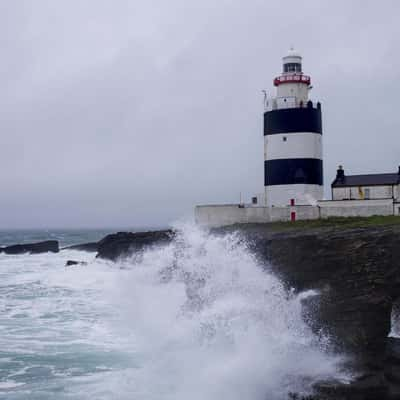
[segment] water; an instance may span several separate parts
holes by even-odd
[[[238,236],[213,237],[191,226],[184,226],[182,233],[174,243],[165,247],[150,250],[119,263],[96,260],[93,254],[69,250],[56,254],[0,256],[0,397],[8,400],[33,399],[59,399],[212,400],[216,399],[243,400],[286,399],[289,390],[308,390],[313,381],[336,373],[335,359],[325,354],[321,341],[312,334],[301,318],[301,297],[313,294],[307,293],[296,296],[287,291],[273,275],[263,270]],[[69,232],[46,233],[64,238],[64,245],[76,242],[81,238],[95,240],[105,232]],[[34,236],[43,239],[43,233],[3,232],[0,238],[0,243]],[[88,266],[64,268],[67,259],[88,261]]]
[[[137,231],[146,230],[163,229],[161,228],[147,228],[134,228],[130,229],[126,228],[105,229],[78,229],[74,230],[70,229],[64,230],[60,229],[44,230],[36,230],[32,229],[22,230],[0,230],[0,246],[5,246],[20,243],[32,243],[45,240],[58,240],[61,247],[66,247],[71,245],[98,241],[108,234],[120,231]]]

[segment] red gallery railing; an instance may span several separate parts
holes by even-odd
[[[284,83],[304,83],[310,86],[311,80],[310,76],[297,74],[292,74],[290,75],[283,75],[279,76],[274,79],[274,85],[277,86]]]

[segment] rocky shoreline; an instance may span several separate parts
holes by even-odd
[[[387,337],[391,330],[392,317],[400,305],[400,226],[396,225],[345,229],[341,228],[316,228],[273,232],[267,224],[245,224],[218,230],[222,232],[239,232],[260,260],[290,288],[300,291],[314,289],[318,295],[307,298],[303,304],[304,316],[316,334],[324,333],[330,338],[332,352],[345,354],[348,360],[345,367],[355,379],[349,384],[342,384],[338,382],[323,382],[315,388],[321,394],[315,399],[356,400],[385,399],[400,399],[400,339]]]
[[[265,268],[277,275],[288,288],[299,292],[311,289],[317,294],[303,300],[303,315],[316,334],[324,334],[330,338],[330,351],[346,355],[346,363],[343,367],[353,376],[353,381],[347,384],[332,380],[318,383],[315,387],[316,395],[305,399],[328,400],[391,400],[400,399],[400,339],[389,337],[395,315],[400,314],[400,228],[398,224],[362,227],[342,227],[338,226],[290,228],[276,231],[268,224],[245,224],[212,230],[215,235],[238,232]],[[169,244],[177,234],[171,230],[144,232],[120,232],[108,235],[100,241],[72,246],[65,248],[96,252],[96,257],[113,261],[152,246]],[[0,250],[14,255],[19,251],[24,252],[59,251],[58,243],[43,242],[38,244],[12,246]],[[299,395],[292,393],[289,398],[302,399]],[[78,261],[70,265],[80,265]]]
[[[141,251],[145,248],[157,245],[161,245],[170,243],[174,239],[175,233],[173,230],[161,230],[157,231],[133,232],[120,232],[106,236],[98,242],[85,243],[66,247],[64,249],[76,250],[94,252],[98,253],[95,257],[112,261],[116,261],[120,258],[126,257],[133,253]]]
[[[50,240],[44,241],[34,243],[18,244],[13,245],[4,247],[0,247],[0,253],[3,253],[13,255],[30,253],[33,254],[47,253],[48,252],[57,253],[60,251],[59,244],[57,240]]]
[[[97,242],[91,242],[78,244],[60,248],[58,240],[51,240],[32,243],[17,244],[4,247],[0,247],[0,252],[11,255],[26,254],[36,254],[52,252],[57,253],[61,250],[74,250],[91,252],[95,252],[97,258],[113,261],[126,257],[136,252],[142,251],[143,249],[157,245],[169,244],[175,238],[175,231],[166,229],[168,230],[137,232],[119,232],[105,236],[104,238]]]

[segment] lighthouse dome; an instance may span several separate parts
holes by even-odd
[[[292,47],[288,50],[288,51],[285,57],[283,58],[289,57],[293,57],[302,58],[300,53]]]

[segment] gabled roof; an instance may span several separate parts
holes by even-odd
[[[332,187],[360,186],[388,185],[395,185],[400,184],[400,175],[397,173],[385,173],[381,174],[377,174],[355,175],[346,175],[340,179],[336,178],[332,183]]]

